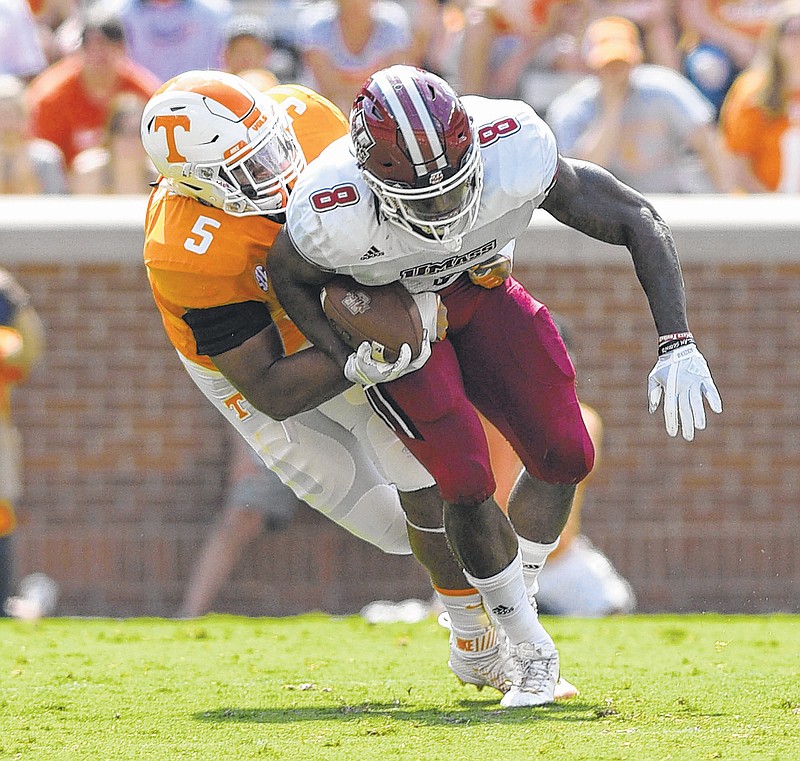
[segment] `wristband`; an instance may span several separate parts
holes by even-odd
[[[687,331],[677,333],[667,334],[659,337],[658,346],[658,356],[662,356],[676,349],[689,345],[694,345],[695,341],[692,334]]]

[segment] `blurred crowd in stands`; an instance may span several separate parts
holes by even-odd
[[[397,62],[414,63],[442,74],[460,93],[521,98],[534,106],[553,128],[563,154],[595,161],[643,192],[800,192],[800,0],[2,0],[0,16],[0,193],[145,193],[154,173],[139,145],[138,124],[143,105],[160,84],[183,70],[216,68],[242,74],[262,88],[288,82],[306,83],[347,111],[358,86],[375,70]]]

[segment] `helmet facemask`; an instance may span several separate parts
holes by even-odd
[[[305,158],[296,139],[290,120],[278,105],[272,123],[258,139],[239,152],[221,162],[186,164],[183,170],[184,176],[197,179],[215,186],[222,200],[221,208],[227,213],[237,216],[280,214],[285,212],[291,187],[306,165]]]
[[[386,218],[426,242],[435,241],[453,250],[460,249],[462,236],[474,225],[477,217],[483,182],[483,166],[477,144],[473,144],[464,157],[463,164],[455,174],[425,188],[408,188],[399,183],[383,181],[365,169],[363,173],[367,183],[380,201],[380,209]]]

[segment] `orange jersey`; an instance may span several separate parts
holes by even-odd
[[[798,141],[790,141],[785,138],[789,129],[800,130],[800,93],[796,94],[791,107],[798,112],[797,122],[792,126],[787,112],[773,117],[767,114],[758,102],[758,96],[763,84],[763,73],[754,70],[745,73],[736,80],[726,97],[720,119],[721,126],[726,146],[733,153],[747,158],[752,172],[765,187],[772,191],[778,190],[785,178],[783,174],[797,174],[799,158],[796,151],[790,151],[790,145],[796,145]]]
[[[145,226],[144,258],[152,291],[169,339],[178,351],[187,358],[210,369],[216,367],[207,356],[198,354],[193,333],[183,318],[188,309],[203,309],[251,301],[263,302],[280,331],[287,355],[297,351],[305,340],[278,302],[270,286],[266,265],[269,249],[280,229],[280,225],[264,216],[237,217],[171,191],[167,183],[162,181],[149,197]],[[309,163],[329,144],[345,134],[348,128],[344,114],[330,102],[307,88],[296,85],[279,85],[266,91],[267,95],[283,105],[292,119],[295,133]]]

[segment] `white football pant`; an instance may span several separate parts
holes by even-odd
[[[178,354],[192,379],[202,392],[249,443],[265,463],[297,497],[356,536],[391,554],[410,554],[405,517],[396,491],[415,491],[435,484],[432,477],[384,423],[372,411],[361,386],[355,386],[312,410],[298,414],[284,421],[277,421],[253,408],[221,373],[203,367]]]

